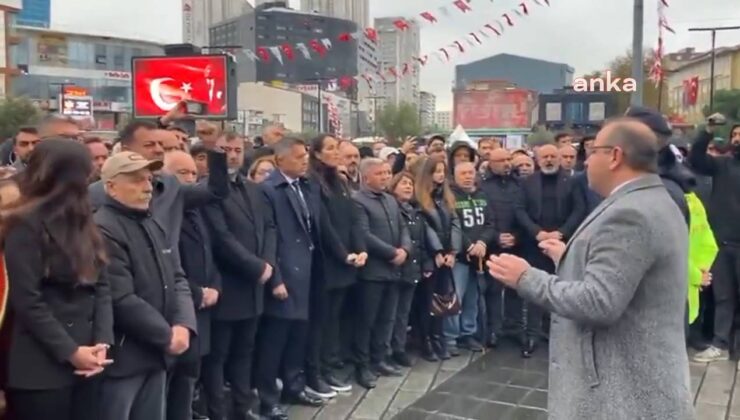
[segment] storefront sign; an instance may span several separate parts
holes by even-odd
[[[104,78],[110,80],[132,81],[132,76],[130,72],[122,71],[105,71],[104,74]]]
[[[62,115],[66,115],[74,117],[91,117],[93,114],[93,98],[89,96],[72,96],[64,95],[61,99],[61,103],[60,112]]]

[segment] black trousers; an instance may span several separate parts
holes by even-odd
[[[415,309],[414,312],[415,323],[418,327],[418,336],[421,341],[429,340],[435,337],[442,337],[443,333],[443,317],[437,317],[432,315],[431,307],[432,299],[434,293],[449,293],[452,289],[451,278],[440,274],[440,270],[435,270],[435,272],[431,277],[421,280],[417,285],[415,292],[413,305]]]
[[[398,290],[398,300],[393,330],[391,340],[391,349],[393,353],[404,353],[406,349],[407,332],[411,310],[416,288],[416,284],[407,282],[401,282],[397,284]]]
[[[487,275],[488,283],[485,293],[486,310],[488,331],[489,332],[500,336],[503,332],[505,299],[504,295],[505,291],[505,286],[497,280]],[[486,341],[489,337],[483,337]]]
[[[309,326],[307,321],[299,320],[282,319],[266,316],[262,319],[258,344],[258,353],[255,379],[261,403],[263,408],[273,407],[279,403],[281,394],[277,386],[276,380],[281,377],[283,384],[283,392],[287,394],[297,394],[303,391],[305,387],[305,381],[302,374],[305,361],[307,340]]]
[[[7,390],[6,395],[10,418],[15,420],[104,420],[99,414],[100,386],[100,377],[87,380],[82,380],[71,386],[56,389],[42,390]]]
[[[326,372],[328,366],[340,360],[341,315],[345,299],[347,288],[330,289],[312,292],[311,312],[309,322],[308,344],[306,362],[306,376],[319,376]]]
[[[199,377],[200,365],[200,360],[191,361],[185,360],[178,360],[174,367],[168,372],[167,395],[167,404],[166,408],[167,420],[171,420],[192,419],[192,409],[193,395],[197,381]],[[194,337],[191,341],[198,341]]]
[[[390,353],[390,341],[394,326],[398,299],[398,283],[394,281],[360,281],[360,289],[358,315],[355,333],[355,343],[356,363],[359,368],[366,368],[372,363],[378,363],[384,360]]]
[[[255,339],[258,323],[257,317],[243,320],[231,321],[213,320],[211,330],[211,349],[209,354],[203,358],[202,375],[203,390],[206,395],[208,415],[211,420],[224,420],[228,413],[224,391],[224,386],[226,379],[230,383],[235,417],[246,416],[252,404],[252,375],[253,357],[255,346]]]
[[[715,311],[714,322],[714,337],[713,344],[717,347],[723,349],[729,349],[735,314],[740,298],[740,246],[722,244],[713,266],[713,282],[712,286],[714,294]]]

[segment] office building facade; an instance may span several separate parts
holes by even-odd
[[[413,22],[407,30],[400,30],[393,23],[401,17],[375,18],[375,28],[378,33],[378,63],[379,71],[383,72],[386,81],[379,80],[377,91],[384,105],[391,104],[398,105],[403,102],[419,106],[419,91],[420,77],[419,64],[412,58],[420,55],[420,27]],[[404,63],[411,63],[408,74],[401,75]],[[396,78],[387,71],[391,68],[395,68],[401,77]]]
[[[314,12],[319,14],[353,21],[360,27],[365,29],[369,24],[369,0],[301,0],[301,11],[309,13]]]
[[[419,109],[420,121],[422,128],[430,128],[434,125],[435,121],[436,105],[436,99],[435,95],[429,92],[422,91],[420,94],[420,102]]]

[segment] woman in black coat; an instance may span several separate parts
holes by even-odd
[[[427,284],[433,281],[432,275],[434,271],[434,255],[443,251],[441,244],[435,233],[427,224],[424,216],[414,202],[414,176],[408,172],[400,172],[393,179],[388,189],[397,199],[412,242],[412,247],[404,265],[401,280],[398,285],[399,289],[399,296],[395,322],[391,340],[392,360],[400,366],[411,367],[411,361],[406,353],[406,342],[409,319],[418,284],[421,283],[422,297],[417,299],[417,304],[422,306],[418,312],[419,316],[418,325],[423,325],[422,330],[428,331],[432,321],[430,303],[426,291],[430,290]],[[426,339],[422,340],[421,353],[426,360],[433,361],[438,361],[427,332]]]
[[[415,178],[415,195],[418,205],[425,217],[426,222],[436,234],[441,244],[442,251],[435,254],[435,263],[434,280],[425,290],[427,297],[424,302],[431,302],[433,294],[449,296],[454,292],[454,284],[452,278],[452,268],[461,247],[462,239],[459,221],[457,217],[455,197],[449,186],[447,177],[448,171],[447,165],[442,157],[431,157],[420,163]],[[442,331],[443,317],[434,316],[427,332],[422,331],[426,338],[431,344],[436,354],[440,359],[445,360],[451,357]]]
[[[106,357],[108,346],[113,342],[113,316],[109,287],[98,275],[105,262],[102,238],[93,221],[87,193],[88,179],[92,172],[91,158],[85,146],[74,141],[49,139],[39,144],[31,155],[26,169],[17,178],[21,198],[3,211],[1,232],[10,292],[9,303],[14,315],[9,355],[8,400],[12,418],[19,420],[85,420],[97,418],[97,378],[110,361]]]
[[[344,392],[351,390],[351,386],[335,377],[331,368],[339,364],[341,313],[347,293],[351,286],[356,283],[356,270],[364,265],[367,255],[363,235],[357,222],[357,212],[348,184],[340,175],[337,168],[340,164],[339,141],[330,135],[321,135],[311,140],[309,154],[310,175],[320,187],[322,206],[322,258],[321,270],[313,284],[317,285],[312,294],[312,319],[316,320],[312,327],[322,333],[315,334],[310,345],[307,378],[307,386],[323,396],[330,395],[331,391]]]

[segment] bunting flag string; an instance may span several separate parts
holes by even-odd
[[[649,71],[649,79],[653,81],[658,86],[664,78],[664,70],[662,66],[662,62],[664,50],[664,30],[674,34],[676,33],[669,24],[665,13],[668,6],[667,0],[660,0],[657,5],[658,11],[658,37],[657,46],[653,51],[652,57],[653,59],[653,63]]]

